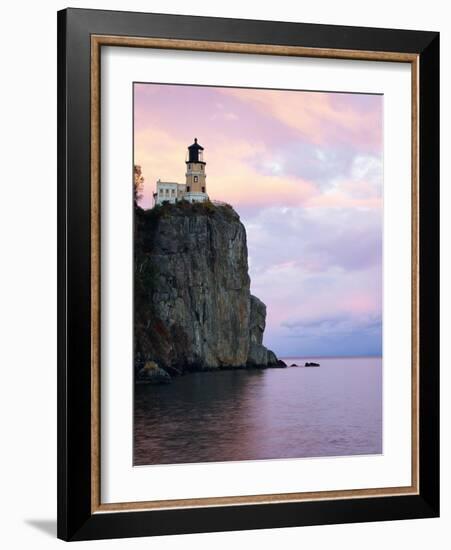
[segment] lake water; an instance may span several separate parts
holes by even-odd
[[[134,465],[237,461],[246,460],[378,454],[382,452],[382,358],[284,358],[288,365],[295,363],[303,365],[306,360],[319,362],[321,367],[208,372],[188,374],[174,379],[171,384],[160,386],[140,385],[135,387],[134,442]]]

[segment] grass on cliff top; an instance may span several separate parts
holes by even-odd
[[[187,201],[183,200],[173,204],[169,203],[165,203],[161,205],[156,205],[151,209],[144,211],[145,217],[157,219],[161,217],[167,217],[172,215],[181,216],[193,216],[202,215],[213,216],[218,214],[228,218],[229,219],[239,219],[239,216],[230,204],[224,203],[219,204],[209,201],[191,203]]]

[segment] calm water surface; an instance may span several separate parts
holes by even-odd
[[[382,453],[382,362],[380,358],[319,358],[320,368],[296,368],[257,370],[244,370],[196,373],[177,378],[169,385],[160,386],[140,385],[135,388],[134,443],[134,465],[313,457]],[[287,364],[304,364],[304,358],[287,358]]]

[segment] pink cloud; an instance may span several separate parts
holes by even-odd
[[[207,187],[210,198],[230,203],[236,206],[243,205],[261,206],[279,204],[304,204],[318,193],[316,187],[310,182],[301,178],[265,175],[260,174],[246,160],[258,151],[264,151],[263,145],[257,143],[253,144],[243,140],[236,140],[232,143],[219,139],[206,148],[205,155],[207,162]],[[171,136],[162,129],[150,128],[146,130],[141,130],[135,134],[135,163],[141,165],[143,174],[145,178],[142,204],[146,207],[152,207],[152,196],[157,180],[185,182],[185,156],[186,143],[176,136]],[[223,154],[227,149],[227,159]]]
[[[245,103],[252,109],[256,109],[267,116],[272,116],[290,128],[294,129],[314,143],[322,146],[331,145],[335,143],[347,144],[376,151],[380,151],[382,143],[382,119],[381,115],[382,103],[382,96],[372,96],[373,100],[371,105],[365,110],[358,108],[359,96],[351,94],[337,94],[326,92],[308,92],[248,89],[232,89],[222,88],[220,93],[236,98]],[[340,97],[337,102],[337,96],[346,96],[346,98]]]
[[[360,181],[359,184],[354,184],[344,189],[335,189],[313,196],[304,202],[304,207],[309,208],[360,208],[377,210],[382,208],[382,198],[374,195],[356,197],[352,195],[352,187],[355,185],[360,185]],[[359,186],[359,192],[361,189]]]

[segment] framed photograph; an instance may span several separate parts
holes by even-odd
[[[90,10],[68,9],[58,13],[58,180],[59,204],[58,537],[75,540],[433,517],[439,515],[439,219],[439,34],[430,32]]]

